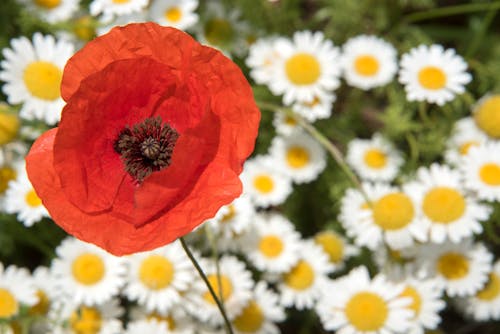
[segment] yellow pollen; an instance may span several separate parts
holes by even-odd
[[[370,292],[359,292],[350,299],[346,305],[345,310],[345,314],[349,322],[357,331],[364,332],[373,332],[377,331],[384,326],[388,317],[388,307],[385,301],[381,297],[374,293]]]
[[[358,74],[364,76],[372,76],[378,73],[379,69],[379,63],[377,59],[373,56],[371,55],[361,55],[355,59],[354,66],[355,69]]]
[[[53,101],[60,97],[60,90],[62,75],[62,71],[57,66],[50,62],[42,61],[35,61],[26,66],[23,76],[24,82],[29,92],[34,96],[43,100]]]
[[[498,276],[495,272],[491,272],[489,276],[489,280],[482,290],[477,293],[476,296],[478,299],[486,301],[491,301],[499,297],[500,295],[500,276]]]
[[[83,41],[89,41],[93,39],[95,37],[96,33],[93,20],[91,16],[82,16],[74,21],[73,30],[73,31],[78,38]]]
[[[416,289],[411,286],[407,285],[403,291],[400,295],[402,297],[407,297],[411,299],[412,300],[411,304],[406,307],[410,309],[414,312],[414,316],[416,319],[420,313],[421,308],[422,304],[422,299],[420,295]]]
[[[131,0],[112,0],[113,3],[118,4],[125,4],[129,2]]]
[[[500,95],[498,94],[490,97],[485,100],[477,109],[474,114],[474,119],[478,127],[483,130],[486,134],[495,139],[500,139]]]
[[[105,265],[103,261],[100,256],[90,253],[85,253],[78,256],[74,261],[72,265],[72,273],[76,281],[82,284],[87,285],[93,285],[101,281],[105,274]]]
[[[77,311],[73,312],[70,318],[69,322],[72,329],[75,334],[97,334],[101,330],[102,322],[102,318],[100,312],[96,308],[83,306]]]
[[[37,294],[38,300],[37,304],[36,304],[29,309],[29,314],[31,315],[35,315],[42,316],[47,314],[49,310],[50,305],[50,301],[47,295],[44,291],[40,290],[37,290]]]
[[[321,72],[321,68],[319,63],[315,56],[307,53],[297,53],[291,57],[286,61],[285,68],[286,74],[288,78],[293,84],[298,85],[309,85],[315,83],[319,79]]]
[[[9,318],[17,314],[19,310],[19,305],[15,297],[10,291],[3,288],[0,288],[0,319],[3,318]]]
[[[267,194],[273,191],[274,187],[274,182],[273,180],[270,176],[262,174],[256,176],[253,181],[254,186],[258,191],[262,193]]]
[[[42,7],[49,10],[55,8],[59,6],[61,2],[61,0],[34,0],[34,2],[37,6]]]
[[[295,126],[297,125],[297,121],[292,117],[288,116],[285,116],[285,121],[284,119],[285,124],[289,125],[290,126]]]
[[[43,204],[41,200],[33,189],[26,193],[25,198],[26,203],[31,207],[37,207]]]
[[[309,152],[305,149],[303,147],[297,146],[292,146],[287,150],[286,154],[286,158],[287,164],[291,167],[295,169],[304,168],[309,163],[310,159]]]
[[[431,220],[436,223],[441,223],[445,224],[453,222],[463,216],[466,206],[465,200],[461,193],[452,188],[446,187],[435,187],[425,194],[422,205],[424,214]]]
[[[282,253],[284,246],[282,240],[278,237],[273,235],[269,235],[262,238],[259,243],[259,249],[262,254],[266,257],[270,258],[274,258],[278,256]]]
[[[289,272],[284,275],[284,280],[285,284],[292,288],[296,290],[305,290],[313,285],[315,278],[315,274],[313,269],[310,264],[303,260],[300,260]]]
[[[168,9],[167,9],[164,14],[166,20],[172,22],[178,22],[182,17],[182,11],[177,7],[172,7]]]
[[[13,180],[16,178],[17,174],[15,170],[10,167],[5,166],[7,167],[4,167],[0,168],[0,195],[4,193],[6,190],[8,186],[9,181]]]
[[[303,105],[309,108],[312,108],[321,103],[321,101],[319,97],[315,96],[313,100],[310,102],[304,102]]]
[[[364,161],[368,167],[370,167],[374,169],[380,169],[386,166],[387,162],[387,158],[386,154],[382,151],[378,149],[374,148],[367,150],[364,155]]]
[[[236,213],[236,212],[235,208],[233,204],[231,204],[226,208],[228,208],[228,212],[225,214],[223,216],[220,221],[222,222],[220,223],[226,223],[230,221],[235,217]]]
[[[448,280],[455,280],[460,279],[468,275],[469,269],[469,261],[463,254],[450,252],[442,255],[437,262],[437,271]]]
[[[224,275],[220,275],[220,287],[219,284],[219,280],[216,274],[212,274],[207,276],[207,278],[215,293],[217,297],[222,296],[222,301],[227,301],[231,296],[233,291],[233,287],[231,281],[228,277]],[[206,301],[213,305],[216,305],[215,301],[208,290],[203,297]]]
[[[459,146],[459,151],[461,155],[467,155],[471,147],[478,146],[479,146],[479,142],[475,141],[468,141]]]
[[[233,320],[234,327],[240,332],[251,333],[257,332],[262,326],[264,322],[264,316],[262,311],[258,304],[254,301],[250,301],[248,305],[244,308],[240,315]]]
[[[427,66],[420,70],[418,74],[418,80],[421,85],[425,88],[431,90],[437,90],[441,89],[446,85],[447,79],[446,75],[443,70],[437,67],[433,66]]]
[[[411,222],[414,216],[414,207],[409,197],[403,193],[399,192],[387,194],[374,203],[373,210],[373,215],[375,223],[385,230],[397,230],[403,228]]]
[[[205,25],[204,29],[205,33],[205,37],[208,42],[213,45],[222,46],[226,46],[231,43],[234,38],[235,34],[234,28],[230,22],[224,19],[220,18],[216,18],[208,21]]]
[[[487,163],[482,166],[479,171],[479,175],[481,180],[488,185],[493,186],[499,186],[500,184],[500,167],[498,164],[492,163]]]
[[[0,146],[1,146],[10,142],[16,137],[20,126],[20,123],[18,118],[16,115],[3,112],[2,113],[0,109]]]
[[[336,233],[329,231],[324,231],[317,234],[314,239],[316,243],[322,247],[324,251],[328,254],[330,262],[334,263],[338,263],[343,260],[344,254],[344,244],[343,242]]]
[[[159,290],[164,288],[170,285],[173,279],[174,275],[174,268],[172,264],[169,260],[164,257],[160,255],[151,255],[143,260],[139,269],[139,278],[142,283],[148,288],[152,290]]]

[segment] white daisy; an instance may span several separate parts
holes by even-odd
[[[492,139],[496,140],[500,140],[500,94],[489,94],[480,99],[473,109],[473,115],[476,126]]]
[[[377,133],[370,139],[354,139],[350,141],[347,148],[346,159],[347,163],[351,166],[362,179],[370,181],[392,181],[398,173],[400,168],[404,161],[400,152],[396,150],[392,144]]]
[[[42,19],[50,23],[55,23],[63,21],[69,20],[73,15],[79,8],[79,4],[80,0],[17,0],[21,3],[27,7],[30,12],[38,16]]]
[[[278,38],[275,37],[271,38],[259,39],[250,46],[248,56],[246,59],[246,64],[250,69],[250,75],[257,84],[269,84],[273,78],[273,67],[275,63],[279,61],[280,54],[274,46],[275,43]]]
[[[461,119],[455,123],[452,133],[446,144],[447,148],[444,154],[445,158],[448,163],[459,167],[462,163],[463,157],[469,153],[470,148],[485,144],[488,140],[488,136],[477,127],[472,117],[468,117]]]
[[[366,267],[357,267],[348,274],[336,280],[328,286],[317,308],[317,312],[325,329],[339,333],[365,334],[372,333],[382,333],[386,334],[399,333],[404,333],[410,328],[413,311],[407,308],[412,300],[399,296],[405,287],[389,282],[381,273],[371,280]]]
[[[131,308],[129,315],[130,315],[130,321],[147,320],[154,320],[154,321],[166,324],[169,334],[193,334],[195,330],[196,326],[193,320],[193,318],[188,315],[184,309],[182,304],[166,313],[154,312],[149,312],[141,307],[135,307]]]
[[[5,213],[5,194],[8,188],[11,181],[15,181],[18,177],[18,175],[23,173],[24,165],[24,161],[18,163],[10,164],[4,163],[6,164],[0,164],[0,211]]]
[[[338,87],[340,83],[338,78],[340,74],[340,66],[338,66],[339,51],[330,40],[326,40],[322,32],[318,32],[303,31],[294,33],[293,40],[285,39],[276,40],[275,47],[280,54],[280,61],[275,63],[273,73],[273,80],[269,83],[269,87],[273,94],[279,95],[283,94],[283,101],[287,106],[297,101],[308,102],[314,102],[314,97],[326,91],[332,91]]]
[[[446,242],[442,244],[426,244],[419,247],[419,251],[417,259],[417,264],[421,267],[426,269],[431,277],[434,276],[438,279],[440,284],[445,290],[449,297],[460,296],[469,296],[475,293],[479,290],[484,287],[491,269],[492,256],[484,246],[479,243],[474,243],[469,239],[462,241],[458,244]]]
[[[302,101],[295,102],[292,106],[292,110],[300,115],[306,119],[310,122],[314,122],[318,119],[325,119],[331,116],[332,107],[333,103],[336,99],[336,95],[331,92],[321,92],[314,96],[313,100],[308,102]]]
[[[252,219],[255,213],[255,209],[252,204],[249,197],[245,194],[242,194],[241,196],[234,200],[231,204],[221,207],[213,219],[211,219],[207,222],[212,230],[216,233],[221,235],[227,239],[232,239],[233,237],[241,235],[248,231],[251,226]]]
[[[429,168],[420,167],[417,171],[417,180],[407,186],[415,196],[417,206],[421,211],[420,219],[424,220],[424,225],[429,227],[429,241],[437,243],[441,243],[448,239],[455,243],[459,242],[463,239],[482,232],[482,226],[480,222],[488,219],[491,212],[489,207],[480,203],[473,197],[467,194],[462,185],[460,172],[452,169],[445,165],[432,164]]]
[[[244,169],[240,177],[243,184],[244,193],[248,194],[255,205],[262,207],[267,207],[281,204],[285,201],[292,191],[292,186],[291,179],[283,174],[277,171],[273,164],[273,159],[267,156],[258,156],[254,158],[247,160],[244,165]]]
[[[115,16],[119,16],[136,13],[142,12],[148,4],[148,0],[93,0],[90,4],[90,13],[93,17],[102,14],[102,21],[104,22],[112,20]]]
[[[268,215],[259,215],[255,217],[254,228],[256,236],[248,239],[251,239],[244,243],[244,253],[248,260],[259,270],[275,273],[281,273],[290,270],[293,265],[296,264],[299,258],[300,244],[300,235],[295,229],[293,224],[283,216],[279,214],[270,214]]]
[[[194,12],[198,6],[198,0],[153,0],[149,7],[149,17],[154,21],[161,25],[174,27],[178,29],[185,30],[189,28],[198,22],[198,15]]]
[[[391,82],[397,70],[397,51],[392,45],[380,38],[373,36],[361,35],[349,39],[342,47],[342,55],[340,60],[345,78],[349,85],[365,90],[385,85]]]
[[[295,183],[303,183],[310,182],[317,178],[319,174],[323,171],[326,166],[326,155],[324,150],[318,142],[303,132],[297,132],[286,137],[277,136],[272,139],[270,150],[270,155],[277,169],[281,171],[292,179]]]
[[[38,302],[30,308],[30,314],[33,314],[43,316],[47,315],[52,302],[59,297],[59,292],[55,283],[54,277],[49,268],[41,266],[36,268],[32,275],[33,283],[37,290]]]
[[[153,320],[137,320],[129,323],[124,334],[169,334],[170,332],[168,328],[167,324]]]
[[[465,85],[472,81],[472,76],[466,72],[468,66],[461,56],[457,55],[454,49],[445,49],[440,45],[434,44],[430,46],[422,45],[412,49],[407,53],[403,55],[400,64],[399,80],[403,85],[404,83],[408,101],[425,101],[442,105],[449,101],[453,100],[455,94],[462,94],[465,90]]]
[[[27,270],[23,268],[19,268],[13,265],[11,265],[4,269],[3,265],[0,261],[0,319],[8,319],[18,315],[22,306],[34,306],[38,301],[36,289]]]
[[[300,243],[300,248],[299,261],[288,271],[282,274],[282,278],[278,285],[278,289],[281,295],[281,304],[286,307],[291,307],[293,306],[299,310],[312,308],[318,299],[324,292],[324,288],[328,279],[328,274],[333,271],[333,267],[329,262],[328,255],[323,252],[322,248],[309,240]]]
[[[283,309],[279,304],[279,299],[278,295],[268,288],[266,283],[261,281],[256,284],[252,298],[241,312],[232,322],[232,324],[236,334],[245,334],[249,333],[256,334],[279,334],[281,330],[273,323],[283,321],[285,318],[285,314]]]
[[[11,48],[3,48],[3,55],[5,59],[1,63],[0,79],[4,81],[3,91],[7,96],[8,102],[12,104],[23,103],[20,112],[20,117],[29,120],[37,119],[45,121],[48,125],[53,125],[59,121],[61,112],[65,104],[60,95],[60,88],[64,65],[74,52],[74,46],[66,41],[62,40],[56,40],[52,35],[44,36],[39,33],[34,33],[32,42],[24,36],[11,40]]]
[[[53,260],[52,265],[53,272],[62,293],[70,298],[74,304],[78,304],[82,303],[89,306],[102,304],[118,294],[125,281],[124,275],[126,270],[124,259],[111,255],[95,245],[84,242],[74,238],[66,238],[56,249],[57,258]]]
[[[48,212],[41,202],[43,201],[39,198],[29,180],[26,172],[23,168],[15,180],[9,182],[8,187],[5,193],[5,197],[4,201],[5,212],[13,214],[17,214],[17,219],[22,222],[28,228],[45,217],[49,217]]]
[[[359,248],[355,246],[350,244],[342,235],[332,230],[325,230],[317,233],[314,237],[314,242],[322,247],[323,251],[327,254],[329,258],[329,262],[334,266],[335,270],[343,269],[344,265],[344,262],[351,257],[359,254]]]
[[[129,267],[128,276],[128,283],[124,289],[124,294],[131,300],[137,300],[138,304],[144,306],[149,312],[156,311],[163,313],[167,312],[182,301],[181,294],[187,290],[195,276],[192,265],[190,261],[185,254],[178,241],[152,251],[139,253],[132,255],[127,258]]]
[[[272,122],[277,134],[285,137],[291,135],[297,131],[301,131],[301,128],[293,117],[282,112],[275,112]]]
[[[100,25],[97,27],[96,32],[97,36],[101,36],[108,33],[113,28],[119,26],[123,26],[127,25],[131,23],[146,22],[146,13],[143,11],[140,12],[134,12],[129,14],[121,15],[107,21],[101,20]]]
[[[473,147],[464,159],[460,168],[462,172],[464,183],[466,188],[474,192],[479,199],[490,201],[500,201],[500,142],[496,142],[492,143],[487,143],[478,147]]]

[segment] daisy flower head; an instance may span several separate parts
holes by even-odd
[[[187,290],[195,275],[190,262],[183,251],[178,241],[151,251],[139,253],[128,256],[127,260],[129,269],[127,283],[123,293],[131,300],[136,300],[138,304],[143,306],[150,312],[157,311],[163,313],[167,312],[180,303],[182,300],[181,294]]]
[[[98,27],[97,27],[95,32],[97,36],[101,36],[106,34],[110,32],[114,27],[121,26],[125,26],[132,23],[144,22],[148,20],[147,19],[146,12],[143,11],[139,12],[135,12],[128,14],[118,16],[114,18],[106,18],[106,21],[102,18]]]
[[[256,285],[251,299],[241,312],[232,322],[236,334],[279,334],[281,330],[273,323],[283,321],[285,318],[285,314],[283,308],[279,303],[279,299],[278,295],[268,288],[267,284],[263,281],[259,281]]]
[[[13,214],[17,214],[17,219],[22,222],[27,228],[38,222],[45,217],[49,217],[49,215],[41,200],[38,196],[29,180],[26,171],[23,169],[18,170],[18,175],[16,179],[9,182],[8,187],[5,193],[4,204],[5,212]]]
[[[93,0],[90,4],[90,14],[93,16],[97,16],[102,14],[102,22],[107,22],[111,21],[114,17],[137,13],[141,12],[145,9],[148,4],[148,0]]]
[[[464,159],[460,168],[465,186],[469,190],[473,191],[479,199],[490,201],[500,201],[500,142],[490,142],[478,147],[473,147]]]
[[[300,252],[298,262],[288,271],[282,274],[281,280],[278,284],[278,289],[281,295],[281,304],[286,307],[294,307],[299,310],[312,308],[323,293],[325,286],[329,280],[327,275],[333,271],[333,265],[329,263],[328,255],[320,247],[310,240],[305,240],[300,243]]]
[[[7,163],[3,163],[2,164],[0,160],[0,210],[5,211],[5,195],[11,181],[15,181],[18,177],[18,175],[23,173],[24,166],[24,162]],[[0,151],[1,153],[1,148]]]
[[[473,116],[476,126],[490,138],[494,140],[500,140],[500,94],[488,94],[479,100],[473,109]]]
[[[466,238],[482,232],[482,226],[480,222],[488,219],[491,209],[487,206],[480,203],[463,189],[460,172],[445,165],[441,165],[434,163],[428,168],[422,167],[417,170],[417,180],[407,186],[415,196],[421,214],[420,219],[424,220],[424,225],[429,227],[429,241],[436,243],[442,243],[447,240],[457,243]]]
[[[382,39],[375,36],[363,35],[359,35],[348,40],[342,47],[342,54],[340,60],[344,76],[348,84],[361,89],[366,90],[385,85],[391,82],[397,70],[397,51],[391,44]]]
[[[232,239],[233,237],[240,236],[249,230],[252,224],[252,219],[255,213],[255,209],[248,195],[242,193],[242,195],[229,204],[220,208],[215,217],[209,220],[208,223],[211,229],[220,234],[226,239]]]
[[[297,183],[307,183],[316,179],[326,166],[326,158],[325,151],[317,141],[302,131],[299,131],[286,137],[277,136],[273,138],[269,151],[273,162],[278,169]]]
[[[446,292],[448,296],[453,297],[457,296],[459,297],[470,296],[483,288],[488,279],[488,276],[491,270],[492,254],[488,252],[485,246],[479,243],[474,243],[469,239],[463,241],[459,244],[448,242],[437,244],[428,243],[419,247],[416,262],[420,267],[425,268],[430,276],[437,278],[441,286]]]
[[[79,8],[79,4],[80,0],[17,0],[21,3],[26,6],[31,13],[33,13],[42,19],[50,23],[55,23],[63,21],[69,20],[73,15]]]
[[[10,319],[19,313],[22,306],[34,306],[38,301],[36,289],[27,270],[23,268],[19,268],[13,265],[4,268],[3,264],[0,261],[0,320]]]
[[[339,57],[339,51],[330,40],[326,40],[322,32],[301,31],[295,33],[292,40],[286,39],[276,40],[275,47],[280,53],[279,62],[277,62],[273,71],[273,79],[269,84],[270,90],[276,95],[283,95],[283,100],[286,105],[290,105],[294,102],[314,102],[314,97],[326,91],[334,91],[339,85],[340,66],[337,65]]]
[[[256,236],[252,236],[247,242],[244,242],[244,253],[248,259],[258,270],[275,273],[282,273],[289,270],[298,261],[300,244],[300,235],[295,229],[293,224],[282,215],[276,213],[267,215],[261,214],[256,216],[254,223],[254,227]]]
[[[166,325],[169,334],[193,334],[197,326],[196,325],[192,317],[188,315],[185,309],[180,307],[173,308],[173,309],[166,313],[156,312],[150,312],[140,306],[131,308],[130,313],[130,321],[136,322],[134,321],[145,320],[150,321],[152,320]]]
[[[60,294],[52,273],[49,268],[41,266],[36,268],[32,275],[32,282],[36,289],[36,294],[38,298],[38,302],[30,308],[29,313],[33,315],[44,316],[48,315],[50,309],[53,303],[60,297],[59,294]]]
[[[318,119],[325,119],[331,116],[332,107],[333,103],[336,99],[336,95],[332,92],[328,92],[320,92],[316,95],[314,97],[312,101],[299,101],[295,102],[292,106],[292,110],[303,117],[310,122],[314,122]]]
[[[282,112],[275,112],[274,117],[272,123],[274,127],[277,134],[285,137],[290,135],[297,131],[302,131],[296,119],[293,117]]]
[[[404,83],[408,101],[426,101],[430,103],[435,103],[441,106],[453,99],[455,95],[463,93],[466,90],[464,86],[472,80],[472,76],[467,71],[467,65],[461,56],[457,55],[454,49],[445,49],[440,45],[434,44],[429,46],[421,45],[412,49],[407,53],[403,55],[400,64],[399,80],[403,85]]]
[[[383,181],[388,182],[393,180],[398,173],[400,168],[404,161],[401,154],[390,142],[383,138],[380,134],[376,133],[371,139],[354,139],[350,141],[347,148],[346,159],[347,163],[351,166],[362,179],[368,181]]]
[[[125,281],[125,276],[126,269],[124,259],[112,255],[92,244],[87,243],[74,238],[68,237],[56,248],[57,258],[53,260],[51,267],[55,278],[62,294],[71,296],[71,301],[75,304],[84,304],[88,306],[98,305],[102,304],[118,294]]]
[[[273,71],[274,65],[280,60],[280,54],[275,47],[276,40],[281,39],[281,37],[274,37],[270,38],[263,38],[259,39],[249,47],[249,52],[245,62],[248,67],[250,67],[250,77],[258,84],[269,84],[273,79]]]
[[[169,334],[171,333],[168,329],[167,324],[153,320],[136,320],[129,323],[126,330],[124,334]]]
[[[248,194],[254,204],[260,207],[267,207],[281,204],[285,201],[292,191],[292,182],[290,178],[277,170],[273,164],[275,160],[268,156],[258,156],[245,162],[243,171],[240,177],[243,184],[244,193]]]
[[[404,333],[411,327],[411,318],[415,313],[407,307],[412,303],[410,299],[401,296],[404,286],[389,282],[381,273],[371,279],[366,267],[357,267],[349,272],[349,274],[338,279],[331,283],[327,291],[331,292],[324,295],[317,307],[317,312],[325,330],[341,333],[365,334],[372,333]]]
[[[323,251],[327,254],[329,258],[329,262],[337,269],[343,268],[345,261],[349,258],[358,254],[359,254],[359,248],[355,246],[350,244],[342,235],[332,230],[325,230],[317,233],[314,237],[314,242],[318,245],[322,247]]]
[[[3,48],[4,59],[1,63],[0,79],[5,82],[3,86],[3,92],[7,95],[7,99],[10,104],[22,104],[20,111],[20,117],[29,120],[42,120],[51,126],[59,121],[62,109],[65,104],[61,96],[60,89],[63,71],[66,61],[74,54],[74,46],[63,39],[57,40],[52,36],[35,33],[32,41],[23,36],[11,40],[11,48]]]
[[[455,123],[452,133],[446,144],[447,148],[444,155],[447,163],[458,167],[463,163],[463,159],[469,152],[472,147],[476,147],[485,144],[489,139],[487,135],[477,127],[472,117],[466,117],[461,119]]]
[[[150,4],[149,11],[149,17],[154,21],[165,26],[171,26],[182,30],[186,30],[198,22],[198,15],[194,12],[198,6],[198,0],[155,0]]]

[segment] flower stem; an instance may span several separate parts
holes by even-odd
[[[402,19],[406,23],[410,23],[441,17],[464,14],[474,12],[494,10],[500,8],[500,1],[497,1],[489,3],[477,3],[465,4],[453,6],[449,6],[413,13],[406,16]]]
[[[219,299],[213,288],[208,280],[207,276],[205,274],[189,248],[183,237],[180,237],[179,239],[184,250],[201,277],[206,285],[212,297],[216,303],[223,318],[225,323],[227,334],[234,334],[231,324],[228,318],[223,305]]]

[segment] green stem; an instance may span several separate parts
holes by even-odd
[[[179,239],[184,250],[206,285],[212,297],[216,303],[223,317],[226,328],[227,334],[234,334],[231,324],[229,320],[225,311],[224,307],[218,297],[205,274],[189,248],[183,237],[180,237]]]
[[[209,241],[212,251],[213,260],[215,264],[216,269],[216,273],[217,283],[219,287],[222,287],[221,277],[220,272],[219,258],[217,246],[217,243],[211,229],[210,229],[208,224],[206,224],[205,227],[205,232]],[[221,288],[219,289],[218,290],[219,294],[219,298],[221,302],[221,304],[225,311],[225,307],[223,297],[223,293],[222,288]]]
[[[495,10],[500,8],[500,1],[496,1],[491,3],[476,3],[459,5],[453,6],[449,6],[413,13],[403,17],[402,22],[407,23],[411,23],[435,18],[442,17],[482,11]]]
[[[483,19],[479,29],[469,45],[465,54],[465,58],[469,58],[474,54],[475,54],[479,47],[486,33],[497,13],[498,8],[494,9],[492,8],[485,16],[484,21]]]

